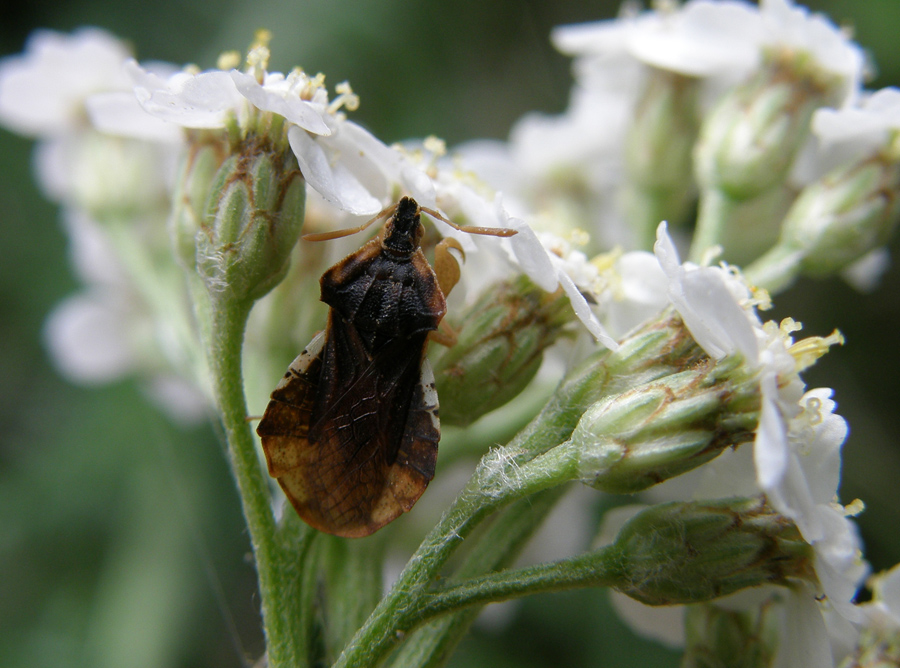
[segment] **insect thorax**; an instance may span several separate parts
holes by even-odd
[[[417,249],[408,259],[397,260],[383,252],[356,263],[350,258],[323,275],[321,283],[322,293],[321,298],[346,322],[354,327],[366,343],[371,354],[389,341],[398,338],[405,339],[437,328],[446,310],[446,304],[434,274],[421,251]]]

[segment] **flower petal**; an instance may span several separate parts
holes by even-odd
[[[345,165],[339,162],[332,165],[322,147],[303,129],[295,126],[289,130],[288,135],[290,144],[297,158],[301,172],[309,185],[327,201],[343,210],[356,215],[370,215],[378,212],[382,207],[380,202],[367,191]]]
[[[289,121],[314,134],[326,136],[331,134],[331,130],[323,119],[324,110],[311,103],[296,96],[291,96],[288,90],[282,91],[268,89],[259,83],[254,76],[250,74],[233,70],[228,73],[233,81],[237,90],[257,108],[280,115]]]
[[[87,111],[93,125],[102,132],[113,135],[160,142],[173,143],[183,141],[184,135],[181,126],[161,119],[147,112],[139,103],[132,91],[104,93],[93,95],[86,100]]]
[[[238,91],[228,73],[223,71],[209,71],[196,74],[180,72],[166,79],[142,68],[133,60],[125,65],[135,82],[135,94],[141,106],[149,113],[161,119],[184,127],[203,129],[222,128],[229,113],[235,113],[245,99]]]

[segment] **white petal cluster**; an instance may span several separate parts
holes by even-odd
[[[837,165],[867,158],[889,148],[900,128],[900,90],[890,87],[870,93],[863,94],[860,99],[839,109],[823,108],[816,111],[812,120],[812,130],[818,141],[818,145],[813,157],[807,180],[819,177]]]
[[[867,627],[886,629],[900,634],[900,565],[896,565],[889,570],[872,577],[873,598],[871,602],[860,606],[861,611],[865,617],[865,623]]]
[[[45,341],[59,371],[72,382],[89,385],[113,382],[136,373],[146,377],[146,391],[176,419],[192,423],[205,418],[208,403],[201,390],[172,371],[183,363],[184,351],[170,321],[156,320],[141,297],[123,259],[89,209],[129,211],[135,217],[131,222],[148,239],[166,239],[165,226],[172,169],[175,163],[177,128],[142,111],[132,93],[132,83],[122,65],[132,56],[122,41],[99,29],[87,28],[67,34],[39,30],[28,40],[25,53],[0,61],[0,121],[14,130],[38,137],[35,158],[36,173],[48,197],[63,204],[63,223],[70,242],[70,259],[85,288],[61,302],[48,317],[44,330]],[[111,140],[91,124],[95,106],[122,99],[130,100],[133,123],[142,130],[136,136],[153,138],[154,142]]]
[[[763,23],[756,8],[746,2],[694,0],[678,8],[674,5],[615,20],[560,27],[553,31],[552,39],[559,50],[569,55],[584,56],[608,56],[626,54],[647,65],[694,77],[747,73],[759,63],[759,46],[763,32]]]
[[[134,93],[141,107],[152,116],[181,127],[201,129],[224,129],[229,121],[246,115],[249,107],[283,116],[287,121],[316,134],[331,134],[324,118],[327,114],[328,98],[322,83],[297,70],[286,76],[281,73],[263,72],[261,81],[249,73],[236,70],[179,71],[163,76],[143,68],[132,60],[124,65],[133,83]],[[108,110],[110,117],[96,117],[96,123],[113,125],[114,110]]]
[[[442,158],[443,148],[431,138],[422,144],[389,149],[395,153],[393,159],[387,156],[379,161],[388,184],[411,194],[421,205],[436,209],[456,222],[463,221],[468,225],[490,228],[513,228],[518,233],[506,239],[462,233],[435,219],[435,224],[443,236],[453,236],[464,248],[467,266],[460,289],[472,298],[494,282],[515,273],[525,273],[536,285],[551,293],[561,288],[569,299],[577,317],[594,337],[606,347],[614,349],[618,346],[593,312],[584,294],[591,293],[598,272],[584,254],[574,250],[558,236],[550,234],[538,234],[523,220],[509,214],[501,197],[457,160]]]
[[[613,20],[557,28],[551,37],[559,50],[569,55],[584,57],[612,57],[625,54],[646,65],[693,77],[725,76],[733,80],[743,78],[760,64],[764,49],[786,49],[807,54],[824,70],[845,79],[847,93],[857,90],[863,71],[864,60],[861,49],[825,16],[812,13],[788,0],[763,0],[759,6],[737,0],[691,0],[683,5],[664,4],[661,8]]]
[[[45,30],[36,31],[29,39],[23,54],[6,58],[0,64],[0,122],[20,133],[33,136],[50,137],[61,135],[86,126],[85,102],[88,97],[98,92],[129,89],[129,81],[122,69],[122,63],[131,56],[124,44],[107,32],[94,28],[83,28],[69,35]]]
[[[811,12],[804,7],[795,5],[791,0],[760,0],[760,12],[764,26],[762,43],[765,48],[787,49],[808,55],[823,70],[839,78],[843,83],[844,100],[852,100],[859,91],[865,70],[865,59],[862,49],[850,39],[847,33],[836,26],[824,15]]]
[[[789,321],[780,326],[758,320],[749,291],[734,273],[719,267],[703,267],[681,262],[664,225],[660,225],[655,251],[669,282],[668,297],[699,345],[714,359],[740,352],[749,366],[757,368],[761,392],[760,420],[751,454],[746,448],[724,454],[709,464],[654,492],[662,498],[686,494],[700,498],[764,493],[772,507],[795,523],[804,539],[814,547],[816,573],[828,605],[848,621],[860,621],[860,612],[851,602],[867,571],[856,529],[837,500],[840,466],[840,451],[847,434],[846,421],[835,413],[830,389],[820,388],[806,392],[797,372],[804,364],[802,353],[789,335],[798,327]],[[809,632],[824,637],[824,621],[816,606],[797,603],[797,612],[804,611]],[[796,641],[804,644],[810,637],[797,636]],[[812,601],[816,591],[805,593]]]

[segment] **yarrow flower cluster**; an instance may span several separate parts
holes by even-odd
[[[323,74],[269,72],[269,33],[260,31],[245,56],[225,52],[213,69],[138,62],[120,41],[99,29],[33,35],[23,54],[0,61],[0,123],[39,140],[34,164],[46,194],[61,205],[75,269],[86,287],[47,317],[47,342],[61,372],[80,383],[105,383],[133,374],[172,416],[194,421],[215,410],[223,423],[257,561],[271,665],[297,665],[315,615],[296,606],[318,604],[316,597],[294,595],[316,567],[333,597],[345,563],[317,563],[298,526],[282,514],[283,499],[266,478],[245,415],[261,411],[273,384],[299,349],[305,351],[286,375],[307,381],[323,345],[303,348],[326,321],[318,277],[361,242],[352,238],[320,244],[299,237],[332,238],[388,214],[401,196],[412,197],[431,221],[420,245],[429,255],[445,237],[462,272],[448,280],[445,350],[430,349],[435,381],[422,371],[424,400],[439,395],[441,421],[467,431],[441,447],[445,457],[463,457],[465,445],[519,435],[484,455],[474,474],[354,640],[326,650],[340,665],[379,661],[408,635],[399,651],[421,658],[452,638],[466,608],[538,591],[602,584],[650,606],[693,604],[686,652],[728,652],[730,639],[716,636],[718,614],[782,616],[782,634],[762,637],[759,666],[824,666],[864,654],[873,636],[898,638],[896,569],[876,580],[873,603],[854,603],[868,570],[852,517],[863,505],[839,501],[841,451],[849,431],[828,388],[807,389],[800,375],[843,338],[839,333],[796,340],[796,321],[764,322],[758,314],[799,276],[841,275],[861,289],[876,284],[900,210],[900,91],[865,91],[863,50],[826,18],[786,0],[691,0],[637,12],[629,3],[617,19],[556,29],[552,43],[576,60],[569,108],[559,116],[526,115],[505,142],[477,141],[450,151],[437,137],[390,146],[347,116],[361,103],[346,81],[329,90]],[[537,517],[557,500],[547,492],[575,479],[609,494],[643,493],[649,507],[606,516],[606,547],[530,570],[505,568],[533,529],[514,502],[527,496]],[[484,519],[507,505],[496,524],[473,536],[472,557],[450,578],[438,577],[454,549]],[[629,602],[622,613],[643,632],[672,641],[672,625],[661,634],[644,608]],[[506,231],[504,237],[470,234],[447,223]],[[298,570],[291,547],[303,544],[307,562]],[[449,626],[414,630],[441,614]]]

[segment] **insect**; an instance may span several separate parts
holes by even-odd
[[[412,508],[433,477],[440,434],[437,392],[425,352],[429,337],[449,343],[453,337],[437,331],[446,312],[445,296],[459,279],[459,267],[448,248],[462,249],[454,239],[446,238],[435,248],[435,269],[430,266],[419,245],[424,231],[419,215],[423,211],[469,233],[511,236],[515,230],[457,226],[433,210],[420,207],[414,199],[405,197],[358,228],[303,237],[307,240],[326,240],[358,232],[379,219],[389,217],[379,235],[326,271],[320,280],[322,301],[330,307],[325,331],[318,334],[292,364],[275,389],[258,428],[271,477],[275,477],[301,518],[314,528],[337,536],[360,537],[369,535]]]

